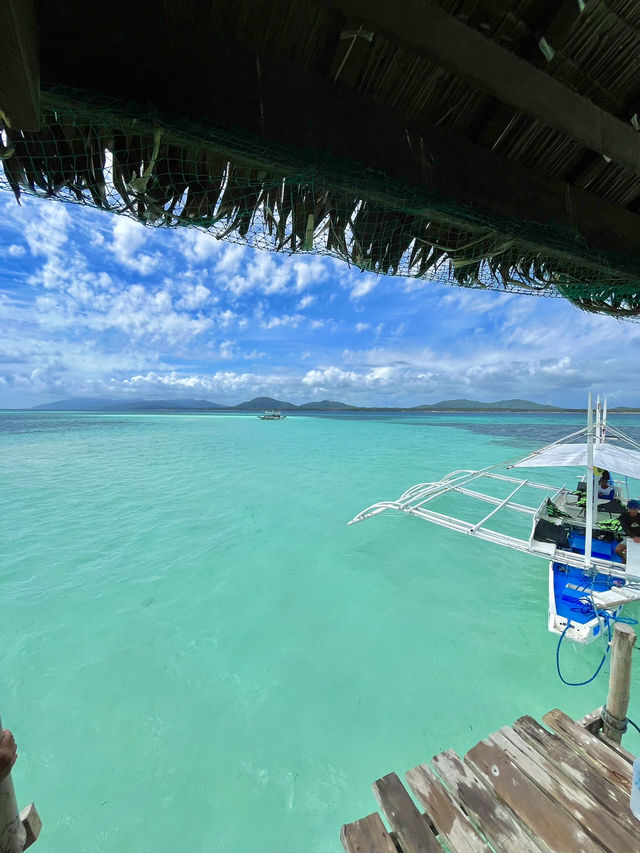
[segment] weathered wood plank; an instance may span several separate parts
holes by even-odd
[[[395,833],[404,853],[441,853],[441,847],[433,834],[425,817],[420,813],[402,784],[397,774],[391,773],[373,783],[373,791],[380,806]]]
[[[612,740],[605,735],[603,731],[595,731],[595,736],[622,758],[630,764],[633,764],[635,756],[626,749],[620,744]]]
[[[42,821],[33,802],[21,810],[20,816],[26,835],[24,846],[25,850],[37,841],[42,827]]]
[[[450,794],[440,783],[435,775],[426,763],[408,771],[405,775],[410,786],[424,808],[427,815],[451,849],[459,853],[490,853],[490,849],[468,818]]]
[[[494,744],[487,741],[481,741],[466,754],[465,760],[493,791],[495,795],[515,814],[522,823],[552,851],[563,853],[579,849],[583,853],[595,853],[604,849],[584,832],[574,818],[569,816],[552,798],[538,788],[509,758],[503,751]]]
[[[33,0],[4,0],[0,5],[0,108],[13,129],[38,130],[40,126],[40,109],[39,44],[36,14]]]
[[[388,834],[378,813],[374,813],[364,818],[342,826],[340,836],[341,843],[346,853],[397,853],[396,847]]]
[[[443,67],[520,111],[559,131],[580,144],[609,158],[636,173],[640,172],[640,138],[633,128],[544,72],[484,36],[429,0],[407,0],[398,6],[383,0],[329,0],[330,4],[350,17],[356,18],[372,29],[435,60]]]
[[[633,832],[637,833],[640,829],[638,822],[632,814],[629,805],[629,794],[619,783],[619,779],[601,766],[599,770],[575,752],[559,737],[550,733],[530,717],[522,717],[514,723],[513,730],[525,742],[544,755],[547,760],[558,772],[560,779],[569,778],[578,786],[584,788],[602,807],[610,812],[624,825]]]
[[[601,727],[602,708],[598,708],[579,719],[577,723],[585,728],[595,734]]]
[[[497,801],[492,792],[459,757],[452,749],[433,757],[432,762],[437,772],[458,799],[464,809],[482,831],[495,849],[502,851],[518,851],[518,853],[537,853],[541,850],[547,852],[549,848],[538,840],[535,841],[516,819],[514,814]]]
[[[632,833],[619,819],[592,797],[585,785],[574,784],[567,775],[559,774],[552,764],[511,729],[506,727],[490,736],[489,741],[493,743],[546,794],[556,803],[564,808],[593,839],[604,847],[623,852],[630,851],[640,851],[640,835],[635,828]]]
[[[576,752],[597,768],[604,767],[629,794],[631,787],[631,768],[629,764],[601,741],[558,709],[554,709],[543,716],[543,721],[551,728]]]

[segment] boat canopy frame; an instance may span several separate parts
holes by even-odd
[[[498,473],[499,469],[511,470],[524,460],[543,454],[563,444],[568,444],[585,435],[588,443],[592,426],[588,425],[532,453],[478,470],[458,469],[451,472],[438,481],[419,483],[406,490],[397,500],[377,502],[359,513],[348,524],[354,524],[391,509],[420,518],[431,523],[499,545],[589,571],[596,571],[625,579],[624,564],[567,550],[549,542],[534,539],[535,526],[540,519],[553,520],[545,513],[546,499],[556,502],[560,497],[571,494],[566,487]],[[435,500],[456,493],[485,504],[493,504],[493,509],[478,521],[470,521],[432,509],[429,505]],[[531,534],[528,540],[497,531],[485,526],[489,521],[505,511],[527,514],[532,520]],[[606,424],[606,408],[604,418],[597,417],[595,444],[597,450],[606,440],[626,443],[630,451],[640,460],[640,444],[616,428]],[[484,481],[500,481],[512,484],[514,487],[504,499],[469,486]],[[525,487],[544,492],[545,496],[538,505],[527,504],[514,499]],[[587,511],[587,522],[593,514]]]

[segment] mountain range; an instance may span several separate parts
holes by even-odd
[[[150,400],[138,399],[74,398],[33,406],[37,410],[62,411],[109,411],[130,412],[153,411],[208,411],[212,410],[229,411],[262,411],[269,409],[291,412],[298,411],[332,412],[383,411],[427,412],[431,411],[476,412],[509,412],[562,411],[563,408],[520,399],[503,400],[489,403],[463,399],[448,400],[411,407],[359,407],[336,401],[313,401],[298,405],[268,397],[258,397],[231,407],[201,399]]]

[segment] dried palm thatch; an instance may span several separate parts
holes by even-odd
[[[285,253],[311,252],[334,256],[365,271],[447,282],[458,286],[565,297],[583,310],[623,317],[640,317],[640,265],[611,263],[583,247],[573,234],[554,234],[526,223],[492,219],[358,166],[242,136],[212,125],[180,128],[152,119],[142,119],[129,109],[109,109],[83,104],[67,94],[48,94],[43,97],[42,128],[37,132],[18,132],[4,126],[0,151],[5,177],[0,186],[12,190],[18,203],[23,193],[88,205],[130,216],[152,227],[196,227],[218,238]]]

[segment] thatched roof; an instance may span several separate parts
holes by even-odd
[[[198,226],[220,237],[279,251],[328,253],[375,272],[448,280],[461,285],[562,295],[587,310],[632,317],[640,313],[640,138],[636,146],[640,81],[634,63],[640,44],[640,7],[628,0],[551,4],[535,0],[423,0],[404,0],[390,18],[383,0],[306,0],[166,1],[159,16],[157,3],[114,3],[106,28],[103,10],[85,0],[36,2],[41,33],[42,128],[32,131],[7,130],[4,166],[7,187],[112,209],[156,226]],[[468,61],[462,46],[469,37],[478,67]],[[457,40],[434,38],[420,21]],[[72,32],[73,50],[59,49]]]

